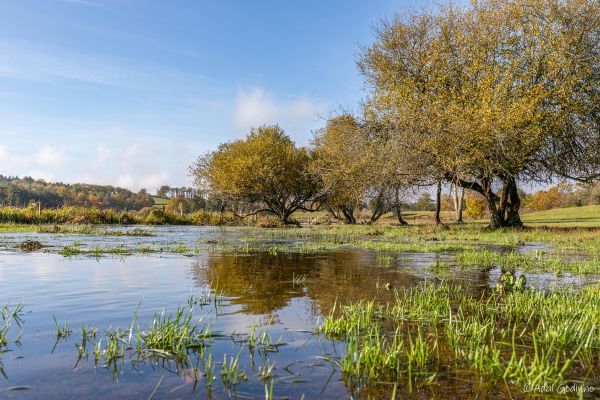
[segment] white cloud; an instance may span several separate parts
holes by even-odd
[[[112,152],[105,146],[101,144],[96,147],[97,158],[98,162],[102,162],[105,161],[111,156]]]
[[[30,170],[26,175],[31,177],[35,179],[42,179],[48,182],[54,182],[56,181],[56,177],[54,174],[47,171],[37,170]]]
[[[159,187],[166,184],[173,186],[191,185],[191,180],[187,174],[187,167],[197,155],[192,145],[183,146],[173,143],[167,138],[142,138],[122,140],[127,135],[120,131],[113,135],[106,133],[80,143],[74,143],[66,141],[31,149],[23,147],[13,146],[10,152],[5,146],[0,146],[0,174],[20,177],[27,176],[52,182],[61,181],[67,183],[85,183],[120,186],[135,191],[145,187],[152,194]],[[112,142],[110,148],[102,143],[106,141]],[[121,140],[110,140],[118,136]]]
[[[272,100],[262,88],[256,88],[250,92],[240,90],[237,98],[233,115],[234,121],[238,127],[246,128],[272,122],[277,114],[278,110]]]
[[[50,146],[46,146],[40,150],[33,157],[33,161],[38,164],[42,166],[50,167],[54,167],[62,164],[65,160],[64,151],[56,149]]]
[[[63,150],[50,146],[45,146],[31,153],[26,153],[13,151],[9,151],[5,148],[0,146],[0,171],[2,171],[6,174],[17,173],[25,168],[29,169],[33,167],[48,168],[58,167],[64,164],[67,160]],[[34,171],[39,173],[40,169],[35,168]],[[25,174],[29,174],[27,171]]]
[[[326,101],[312,99],[307,97],[299,97],[289,100],[279,100],[262,88],[258,87],[251,90],[239,90],[232,115],[234,124],[246,133],[249,128],[267,124],[278,124],[295,139],[304,143],[310,136],[310,131],[321,124],[321,117],[327,112],[330,107]]]

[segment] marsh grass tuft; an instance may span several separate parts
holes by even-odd
[[[469,370],[478,375],[503,380],[519,389],[527,385],[558,385],[595,376],[600,372],[600,360],[596,353],[600,343],[599,327],[600,323],[600,284],[590,286],[578,291],[557,288],[549,291],[536,291],[514,281],[512,289],[489,293],[486,297],[477,297],[454,285],[427,283],[418,287],[397,291],[395,302],[385,305],[365,301],[349,304],[332,311],[319,328],[319,332],[332,339],[343,341],[345,349],[341,359],[334,360],[348,379],[356,379],[367,384],[383,381],[407,382],[409,393],[416,385],[427,384],[440,370]]]
[[[559,274],[566,272],[578,274],[600,274],[600,260],[596,258],[590,260],[576,261],[568,261],[554,255],[547,255],[542,252],[536,252],[524,254],[512,252],[498,252],[487,250],[479,251],[467,251],[456,254],[456,261],[459,267],[465,269],[472,268],[487,269],[499,268],[506,271],[541,272],[548,272]]]
[[[34,240],[27,239],[17,245],[17,246],[21,251],[30,252],[38,250],[44,247],[41,242]]]
[[[21,315],[23,311],[24,306],[22,304],[18,304],[11,308],[10,305],[5,305],[0,308],[0,315],[2,319],[0,326],[0,354],[7,350],[5,348],[8,343],[8,335],[10,327],[12,322],[16,323],[19,328],[22,328],[23,322]],[[20,341],[20,334],[16,337],[15,341]]]

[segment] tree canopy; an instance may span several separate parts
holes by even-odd
[[[363,51],[358,63],[369,89],[367,107],[370,113],[394,127],[394,134],[406,153],[429,159],[445,178],[485,195],[494,227],[520,225],[517,182],[522,179],[548,179],[556,175],[569,176],[583,180],[596,178],[599,173],[599,73],[598,62],[599,10],[597,1],[576,0],[572,1],[487,0],[474,3],[464,8],[446,7],[437,12],[423,12],[381,24],[374,44]]]
[[[256,213],[262,211],[274,214],[284,223],[288,223],[293,212],[306,207],[308,201],[312,199],[317,190],[317,183],[308,170],[311,158],[307,149],[297,147],[278,125],[270,125],[252,129],[247,138],[221,144],[215,152],[202,156],[191,168],[197,184],[206,185],[214,192],[221,196],[230,208],[237,212],[249,212]]]
[[[526,181],[551,182],[557,178],[589,183],[600,179],[600,4],[598,0],[482,0],[462,6],[442,6],[436,11],[422,11],[394,18],[377,26],[374,44],[362,49],[356,63],[365,79],[366,95],[361,117],[343,114],[331,118],[317,134],[310,149],[298,148],[276,124],[252,130],[247,138],[223,144],[214,152],[200,158],[193,168],[197,184],[205,185],[231,208],[247,212],[270,211],[286,223],[294,211],[321,205],[351,223],[355,223],[354,210],[371,205],[373,222],[384,212],[395,208],[401,224],[400,197],[407,187],[437,185],[437,217],[441,206],[442,181],[477,192],[487,205],[492,227],[522,226],[520,216],[521,200],[519,185]]]

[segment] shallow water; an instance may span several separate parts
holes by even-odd
[[[13,342],[22,329],[12,323],[8,351],[0,355],[0,362],[6,377],[0,376],[0,398],[17,399],[113,398],[126,399],[148,398],[156,388],[153,399],[222,398],[263,398],[272,380],[275,398],[331,399],[367,396],[364,392],[345,383],[341,373],[323,357],[340,353],[342,344],[331,342],[313,333],[320,321],[336,304],[368,298],[390,299],[392,288],[416,285],[426,279],[450,279],[429,269],[432,262],[450,260],[450,254],[395,254],[382,266],[375,253],[351,249],[312,253],[271,253],[267,251],[232,254],[207,251],[211,244],[226,242],[242,243],[247,234],[245,230],[193,227],[152,228],[156,237],[134,237],[18,233],[2,234],[0,245],[0,305],[24,303],[22,335],[18,343]],[[216,377],[210,386],[201,376],[195,383],[192,366],[181,366],[157,357],[136,362],[128,358],[107,369],[102,362],[95,365],[93,356],[78,361],[76,345],[81,343],[81,325],[98,327],[100,331],[118,327],[128,329],[135,313],[140,327],[148,326],[156,312],[174,312],[180,304],[187,307],[189,296],[217,291],[223,295],[222,303],[196,306],[195,315],[212,324],[212,330],[223,335],[210,340],[210,346]],[[196,250],[194,255],[163,253],[122,257],[66,257],[50,252],[23,253],[15,250],[15,244],[26,238],[33,238],[48,246],[63,247],[78,241],[89,247],[122,245],[132,248],[143,245],[168,247],[180,242]],[[475,294],[494,286],[499,277],[497,271],[452,272],[451,279]],[[231,388],[222,382],[219,373],[224,354],[235,357],[239,353],[240,366],[249,379]],[[257,332],[267,332],[275,342],[280,338],[283,345],[263,354],[251,352],[243,341],[251,332],[254,325]],[[590,281],[570,276],[559,278],[538,273],[527,280],[537,286],[566,283],[581,285]],[[485,389],[460,380],[440,392],[456,399]],[[68,337],[57,341],[53,317],[62,325],[66,322],[74,332]],[[258,378],[258,370],[265,365],[274,365],[274,372],[266,382]]]

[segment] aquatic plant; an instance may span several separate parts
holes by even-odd
[[[600,363],[596,351],[600,343],[600,296],[600,283],[577,291],[566,289],[554,289],[550,291],[520,290],[522,286],[515,281],[512,289],[489,293],[488,297],[480,298],[466,292],[460,286],[427,284],[397,292],[395,302],[388,305],[377,305],[373,300],[349,304],[330,314],[319,328],[319,332],[332,339],[343,341],[345,346],[343,356],[335,362],[346,376],[370,384],[383,380],[407,381],[411,392],[416,384],[425,384],[442,366],[470,370],[474,373],[504,380],[511,385],[522,388],[526,385],[558,385],[581,379],[600,370]]]
[[[27,239],[17,245],[18,248],[23,251],[28,252],[34,251],[43,248],[43,245],[39,241]]]
[[[24,306],[20,303],[15,306],[11,308],[10,305],[3,305],[0,309],[0,316],[2,319],[0,326],[0,355],[3,351],[3,347],[7,345],[8,341],[7,337],[12,322],[16,322],[17,326],[21,327],[23,323],[21,316]],[[18,342],[18,336],[16,340]]]

